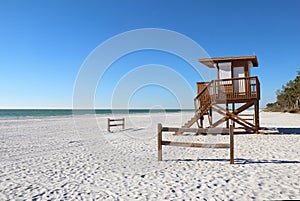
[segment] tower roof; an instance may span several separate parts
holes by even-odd
[[[238,61],[251,61],[253,65],[253,67],[257,67],[258,65],[258,61],[256,56],[235,56],[233,57],[226,57],[208,58],[203,58],[199,59],[199,63],[200,62],[210,68],[215,68],[217,63],[229,62]]]

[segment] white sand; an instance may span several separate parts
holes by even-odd
[[[235,165],[229,165],[229,150],[202,149],[170,147],[163,147],[163,162],[157,162],[156,126],[159,121],[165,126],[179,126],[191,117],[193,113],[154,114],[148,115],[138,114],[126,116],[126,131],[117,130],[113,133],[106,132],[106,121],[107,115],[97,115],[97,122],[93,115],[78,116],[74,119],[70,117],[51,117],[36,119],[29,118],[17,119],[0,119],[0,200],[138,200],[215,200],[241,200],[300,199],[300,115],[261,112],[261,126],[269,128],[284,134],[252,135],[235,135]],[[228,142],[228,136],[204,136],[174,137],[169,134],[163,137],[181,141]],[[125,115],[116,115],[113,117],[122,117]]]

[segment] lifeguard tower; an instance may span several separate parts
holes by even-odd
[[[229,120],[233,121],[234,125],[238,124],[247,130],[257,133],[259,132],[259,111],[260,89],[260,84],[257,76],[250,76],[250,69],[258,66],[257,56],[240,56],[238,57],[231,57],[209,58],[199,59],[200,62],[209,68],[215,68],[217,71],[217,80],[212,80],[209,82],[197,82],[197,95],[194,99],[195,111],[195,116],[190,119],[187,123],[182,126],[182,128],[190,128],[196,121],[199,128],[203,128],[204,126],[203,122],[207,116],[209,128],[216,127],[224,123],[229,127]],[[254,106],[254,114],[242,114],[242,112]],[[222,117],[217,120],[213,119],[213,112],[219,113]],[[249,121],[249,116],[252,117],[251,121]]]

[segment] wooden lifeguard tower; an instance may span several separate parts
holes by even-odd
[[[196,121],[199,128],[203,128],[203,122],[206,116],[207,117],[210,128],[216,127],[225,122],[228,128],[230,119],[233,123],[241,125],[242,127],[255,133],[259,133],[259,111],[260,89],[260,84],[257,76],[250,76],[250,68],[258,66],[257,56],[240,56],[238,57],[229,57],[211,58],[199,59],[199,62],[210,68],[216,68],[217,72],[217,80],[212,80],[209,82],[197,82],[197,95],[194,99],[195,111],[195,116],[190,119],[187,123],[182,126],[182,128],[190,128]],[[253,106],[254,106],[254,114],[240,114],[244,111]],[[212,113],[213,111],[223,116],[221,118],[214,121]],[[252,115],[252,122],[249,121],[249,115]]]

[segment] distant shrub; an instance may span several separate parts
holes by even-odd
[[[266,104],[266,108],[270,111],[277,111],[295,113],[299,113],[300,111],[300,71],[298,71],[295,79],[288,82],[284,85],[283,84],[282,88],[276,91],[277,98],[276,102]]]

